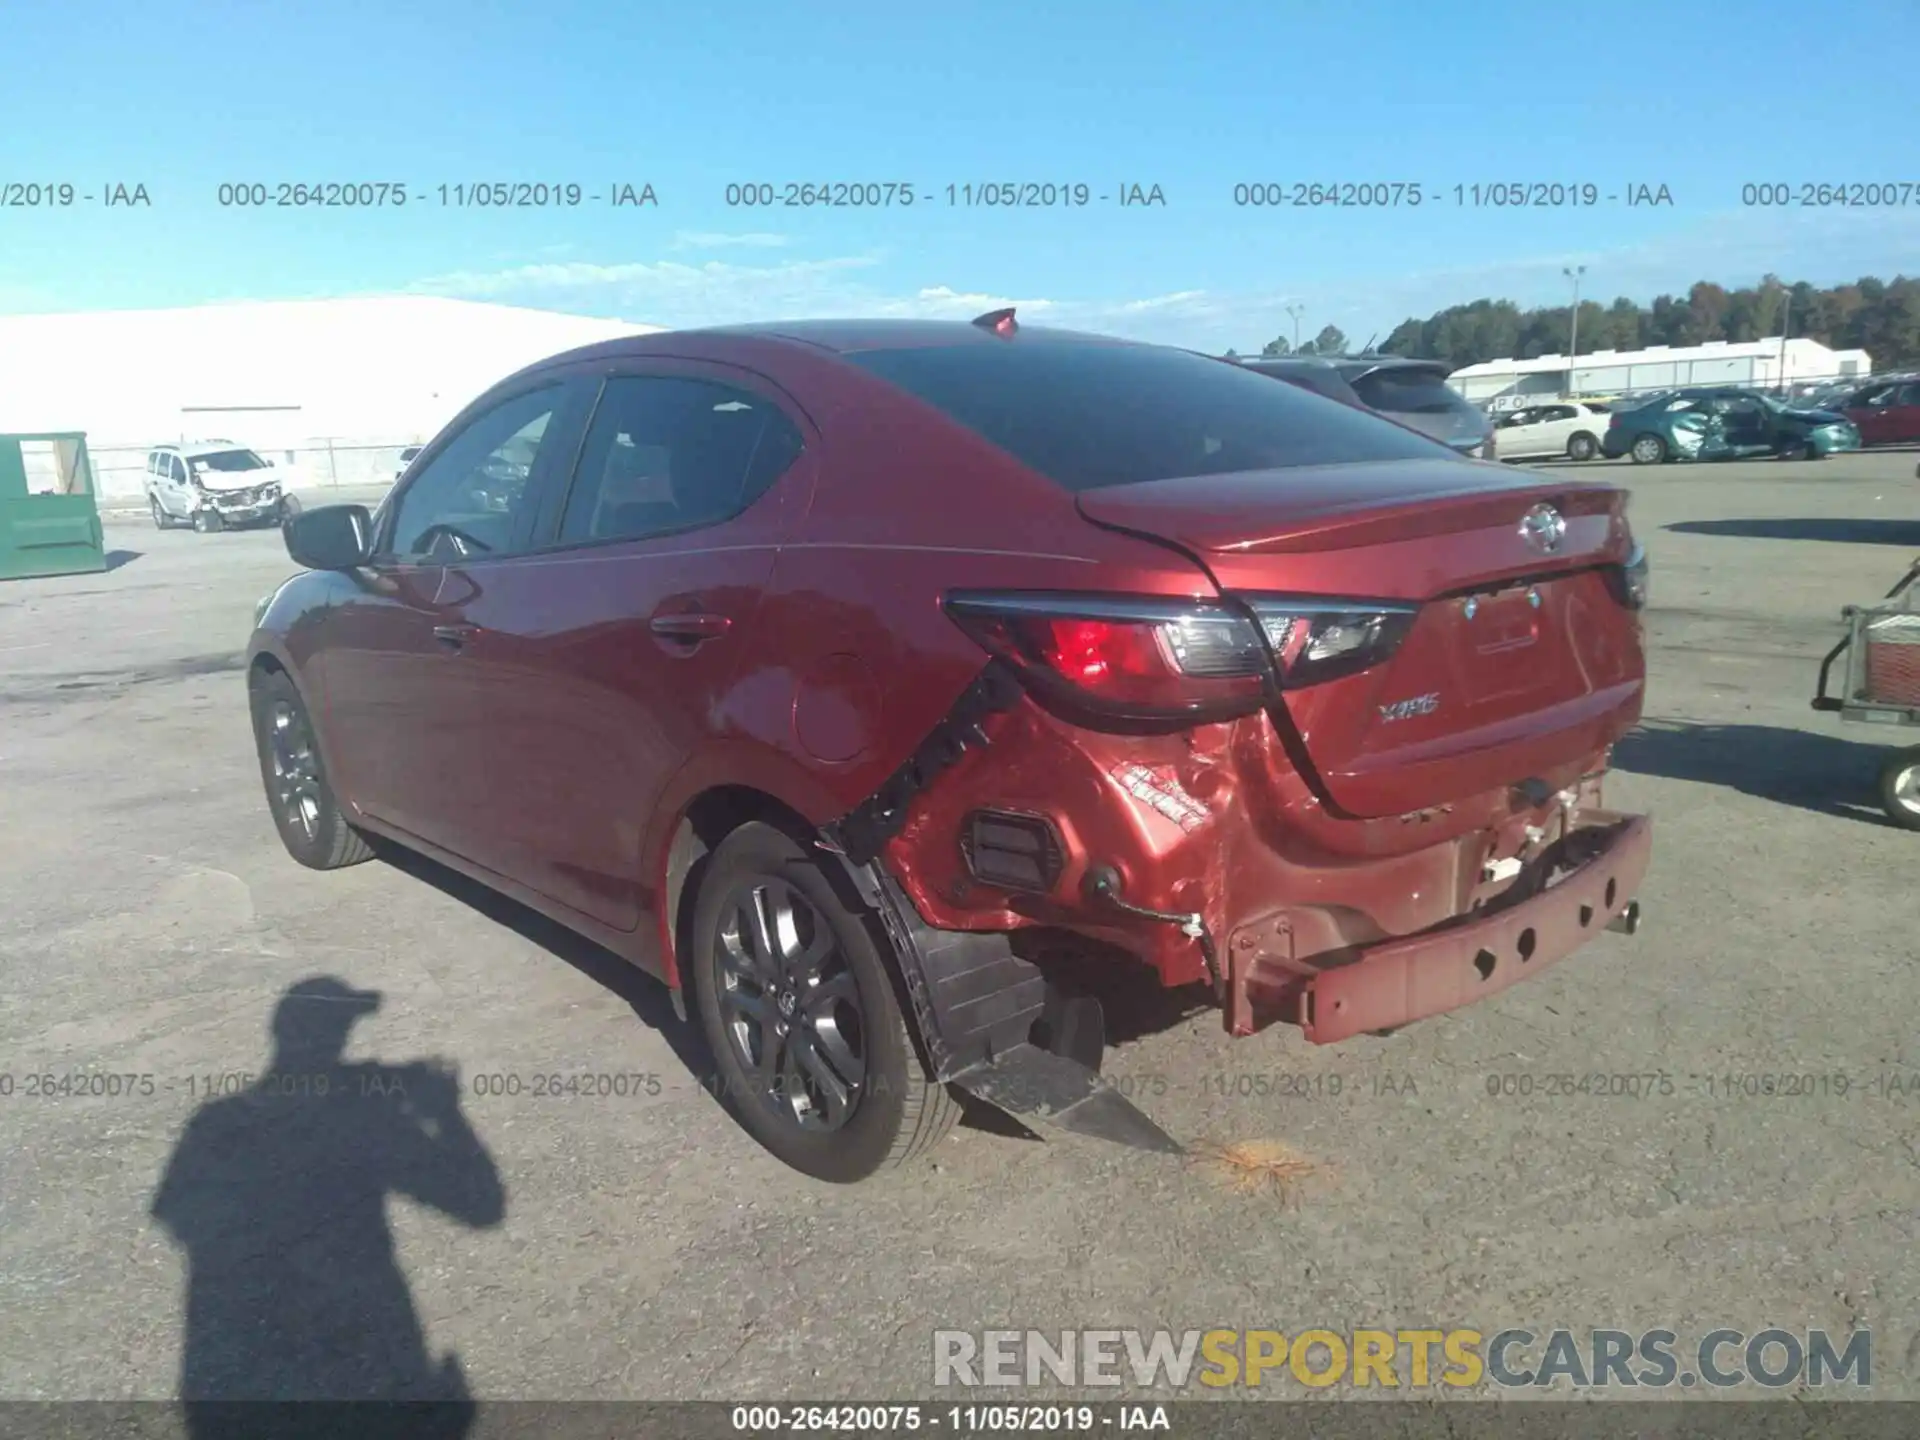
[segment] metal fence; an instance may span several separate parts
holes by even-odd
[[[423,444],[425,437],[401,440],[373,440],[364,438],[312,437],[290,448],[255,448],[262,457],[272,461],[289,488],[300,489],[380,484],[393,480],[400,468],[402,451]],[[153,446],[99,445],[89,442],[88,450],[92,460],[99,494],[104,498],[138,497],[143,493],[147,458]]]

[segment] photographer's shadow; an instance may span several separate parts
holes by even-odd
[[[350,1027],[379,1004],[379,996],[325,976],[296,983],[281,997],[272,1020],[272,1061],[250,1086],[208,1098],[182,1132],[150,1207],[186,1254],[187,1280],[180,1390],[191,1435],[205,1437],[262,1433],[257,1401],[428,1401],[355,1415],[354,1432],[455,1437],[471,1426],[473,1404],[457,1357],[431,1358],[385,1215],[388,1195],[402,1195],[476,1229],[498,1225],[505,1215],[505,1191],[493,1161],[462,1113],[453,1071],[433,1062],[392,1065],[343,1059]]]

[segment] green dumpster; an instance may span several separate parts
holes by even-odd
[[[84,433],[50,433],[0,435],[0,580],[103,571],[107,568],[103,533]]]

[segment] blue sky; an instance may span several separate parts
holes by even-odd
[[[341,0],[310,6],[12,1],[0,98],[0,183],[145,184],[151,207],[0,208],[0,310],[35,312],[415,290],[677,325],[834,313],[961,315],[1016,302],[1028,318],[1212,348],[1257,346],[1275,334],[1336,323],[1356,342],[1447,304],[1492,294],[1526,303],[1565,302],[1564,265],[1586,264],[1586,296],[1647,298],[1703,278],[1743,284],[1770,270],[1821,284],[1913,267],[1920,243],[1920,162],[1912,58],[1920,53],[1920,4],[1865,0],[1824,21],[1805,5],[1389,3],[1185,3],[694,5],[573,0],[522,6]],[[500,210],[443,206],[437,187],[491,181],[653,185],[658,207]],[[402,209],[244,211],[219,205],[220,184],[394,182],[410,189]],[[1419,183],[1424,204],[1366,209],[1253,209],[1233,203],[1239,182]],[[947,204],[948,184],[1084,181],[1094,196],[1159,185],[1165,206],[989,209]],[[911,184],[916,203],[875,210],[729,207],[729,182]],[[1744,182],[1907,182],[1904,209],[1743,209]],[[1455,202],[1454,185],[1587,182],[1622,199],[1588,208],[1477,208]],[[1672,205],[1628,207],[1636,185],[1669,188]]]

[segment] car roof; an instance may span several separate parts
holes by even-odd
[[[680,356],[694,358],[723,353],[741,341],[784,348],[800,347],[842,355],[867,351],[973,345],[985,346],[1038,342],[1125,346],[1142,344],[1111,336],[1020,324],[1012,334],[1001,334],[974,322],[897,319],[816,319],[660,331],[603,341],[553,356],[531,368],[589,360]]]
[[[229,440],[206,440],[193,442],[161,444],[153,448],[157,451],[177,453],[189,458],[238,450],[250,452],[251,448]]]

